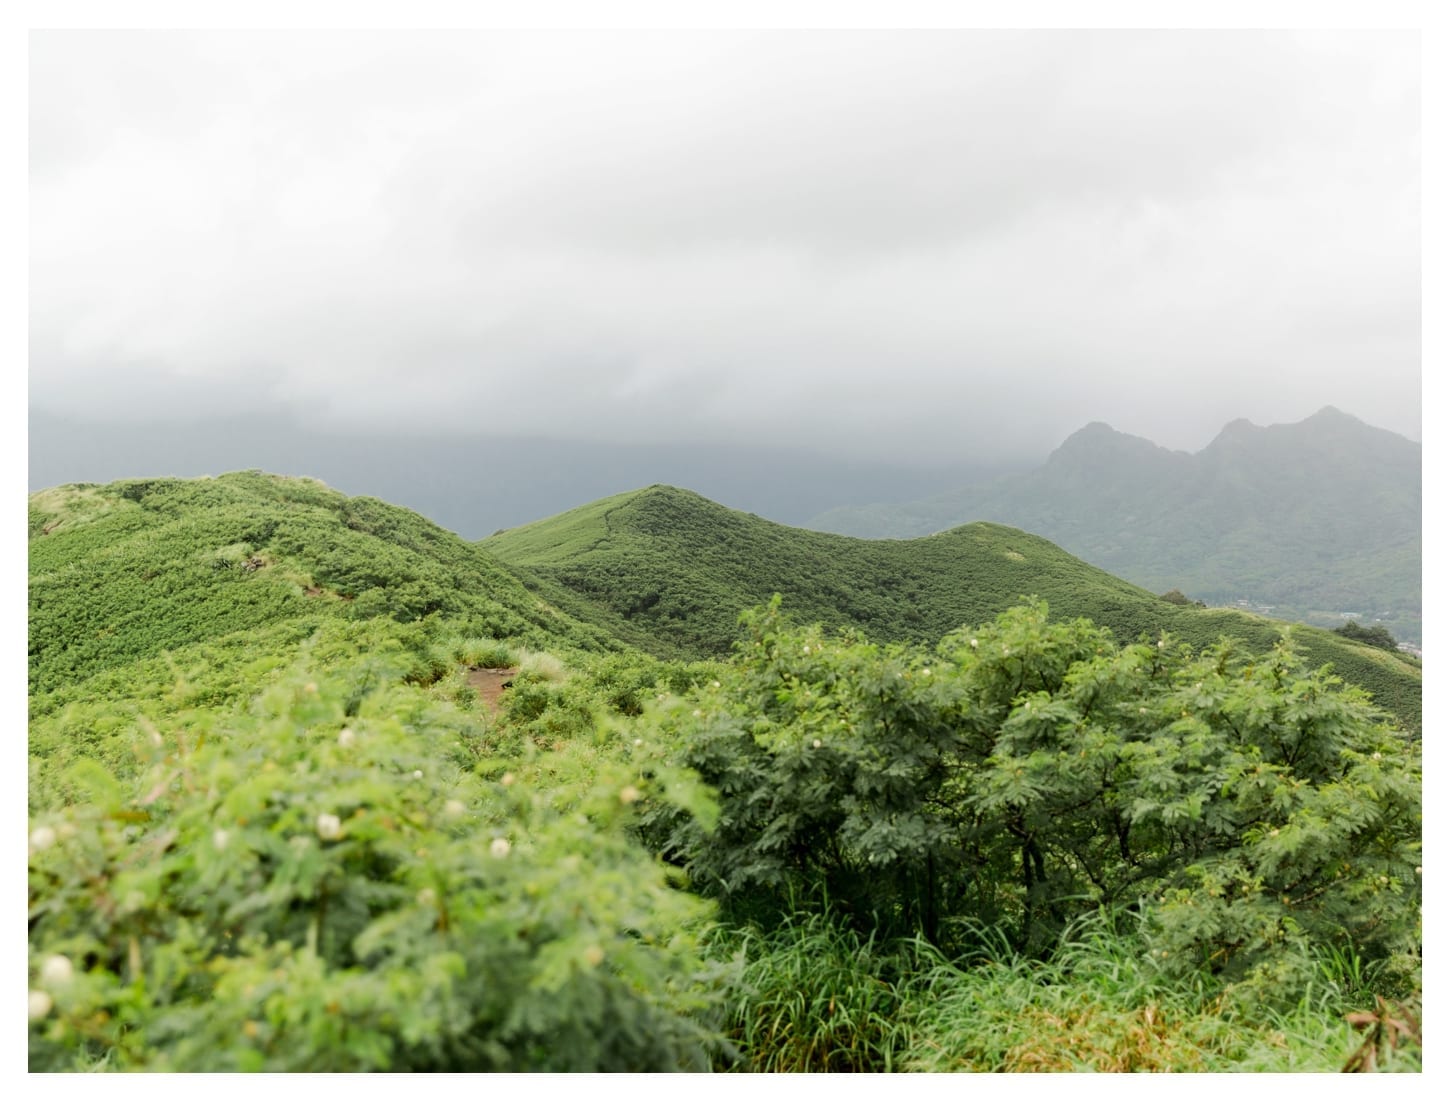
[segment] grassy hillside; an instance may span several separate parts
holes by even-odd
[[[484,552],[411,512],[370,498],[349,498],[315,481],[248,472],[194,480],[166,479],[57,487],[30,498],[30,690],[42,692],[163,651],[236,632],[272,629],[294,621],[303,633],[328,619],[364,620],[383,613],[405,623],[437,612],[471,634],[587,648],[619,648],[602,632],[570,619],[526,591],[514,577]]]
[[[536,589],[548,599],[665,658],[720,656],[730,652],[739,611],[782,593],[786,609],[798,620],[837,628],[854,627],[878,641],[930,641],[961,625],[986,621],[1030,594],[1046,600],[1056,618],[1086,617],[1113,630],[1120,641],[1166,632],[1198,649],[1228,635],[1264,650],[1288,625],[1235,611],[1177,606],[1071,556],[1046,540],[1006,526],[979,523],[911,541],[867,540],[790,528],[730,510],[684,490],[654,485],[493,536],[481,545],[531,578]],[[1313,664],[1332,662],[1340,676],[1371,691],[1379,702],[1414,730],[1420,723],[1420,672],[1413,660],[1349,642],[1327,631],[1296,625],[1294,642]]]

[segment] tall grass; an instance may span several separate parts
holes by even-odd
[[[834,1071],[888,1071],[898,1069],[905,1038],[898,1019],[900,1005],[895,976],[900,964],[897,953],[886,951],[869,936],[863,938],[827,912],[794,912],[768,933],[755,928],[732,932],[727,941],[745,963],[728,1004],[727,1033],[744,1057],[737,1069],[767,1072]]]
[[[1345,1019],[1347,1012],[1374,1008],[1370,987],[1350,980],[1367,972],[1364,965],[1325,950],[1314,955],[1301,994],[1288,1010],[1276,1012],[1231,1000],[1209,975],[1170,979],[1153,965],[1130,917],[1098,913],[1072,925],[1046,960],[1022,958],[993,927],[956,927],[953,940],[971,946],[951,960],[919,938],[886,944],[847,928],[828,908],[823,912],[796,912],[772,930],[733,930],[723,939],[744,961],[729,1005],[727,1031],[743,1057],[736,1069],[770,1072],[831,1071],[1181,1072],[1338,1071],[1364,1039]],[[1419,1071],[1419,1048],[1404,1044],[1380,1058],[1379,1069]]]

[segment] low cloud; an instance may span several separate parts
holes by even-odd
[[[1187,32],[254,34],[44,33],[31,38],[31,404],[80,416],[135,417],[283,406],[327,425],[629,440],[758,440],[919,459],[971,457],[963,451],[1041,453],[1089,419],[1196,450],[1228,419],[1297,420],[1326,404],[1419,437],[1419,41],[1414,35]]]

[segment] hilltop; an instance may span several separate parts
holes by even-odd
[[[858,630],[875,641],[932,640],[959,626],[986,621],[1030,595],[1045,599],[1058,620],[1085,617],[1112,629],[1121,642],[1165,632],[1198,648],[1229,635],[1259,649],[1269,647],[1288,625],[1239,611],[1178,606],[1074,557],[1044,538],[998,524],[976,523],[913,540],[866,540],[788,527],[725,508],[690,491],[652,485],[490,537],[480,545],[513,568],[547,600],[660,657],[725,656],[737,635],[737,612],[782,593],[786,610],[798,621]],[[1295,642],[1314,664],[1331,662],[1345,679],[1364,686],[1414,728],[1419,726],[1420,668],[1408,658],[1352,643],[1330,632],[1302,626],[1293,629]]]
[[[1211,604],[1247,603],[1284,618],[1333,627],[1349,617],[1380,621],[1402,640],[1420,640],[1421,446],[1328,406],[1300,423],[1262,427],[1237,419],[1199,453],[1172,451],[1094,422],[1068,438],[1039,469],[908,504],[832,509],[806,524],[814,529],[873,538],[915,537],[977,519],[1010,524],[1042,535],[1095,565],[1159,593],[1176,588]]]
[[[605,633],[570,618],[528,592],[508,570],[476,547],[414,513],[371,498],[351,498],[312,479],[285,478],[253,471],[194,480],[154,479],[56,487],[31,496],[29,503],[30,633],[30,688],[42,692],[174,648],[242,631],[307,632],[326,620],[362,621],[381,614],[406,623],[438,613],[472,634],[591,649],[619,648]]]

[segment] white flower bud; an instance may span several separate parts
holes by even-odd
[[[41,1019],[48,1015],[53,1007],[53,1001],[50,995],[44,991],[31,989],[29,993],[28,1002],[28,1018],[32,1021]]]
[[[29,848],[32,853],[45,850],[52,846],[57,840],[56,831],[48,826],[40,826],[33,830],[29,837]]]
[[[322,840],[337,840],[341,835],[341,822],[338,816],[328,813],[322,813],[317,816],[316,823],[316,831]]]
[[[450,799],[445,803],[444,810],[445,815],[450,818],[457,818],[462,816],[466,810],[465,804],[459,800],[455,799]]]
[[[62,986],[67,984],[74,978],[74,969],[70,960],[65,955],[53,955],[46,958],[41,965],[40,976],[43,983],[50,986]]]
[[[437,901],[436,892],[431,888],[425,888],[419,891],[416,897],[418,905],[425,907],[430,907],[435,905]]]
[[[498,837],[491,842],[490,849],[490,854],[496,858],[502,858],[507,856],[511,847],[509,842],[506,838]]]
[[[229,831],[219,828],[214,831],[212,837],[212,841],[214,848],[218,851],[222,851],[227,847],[229,840]]]
[[[821,748],[823,743],[820,739],[814,739],[812,744],[814,748]]]
[[[641,795],[640,791],[632,785],[629,785],[620,790],[619,796],[620,802],[626,805],[635,803],[640,799]]]
[[[423,778],[424,774],[422,770],[414,770],[411,777],[415,780],[420,780]]]
[[[345,748],[353,746],[356,741],[356,734],[351,728],[344,728],[338,732],[337,743],[340,747]]]
[[[500,779],[501,784],[506,787],[514,784],[516,779],[513,773],[507,771]]]

